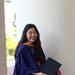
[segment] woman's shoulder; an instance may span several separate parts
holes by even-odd
[[[22,44],[21,45],[20,44],[16,50],[20,51],[25,48],[26,48],[26,46]]]
[[[24,51],[26,51],[28,47],[25,45],[22,44],[20,45],[19,46],[16,50],[17,54],[18,55]]]

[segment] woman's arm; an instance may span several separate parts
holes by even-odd
[[[38,68],[35,63],[28,51],[26,47],[22,46],[20,47],[19,47],[17,51],[18,51],[15,59],[15,64],[14,71],[13,75],[29,75],[33,73],[38,71]]]

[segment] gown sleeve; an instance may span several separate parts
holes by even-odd
[[[38,72],[38,68],[30,55],[27,51],[26,49],[25,51],[25,48],[21,50],[17,56],[15,60],[15,66],[13,75],[32,75],[32,73],[34,73]]]

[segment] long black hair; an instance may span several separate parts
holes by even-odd
[[[20,44],[22,44],[26,42],[27,42],[26,34],[27,32],[30,28],[34,28],[35,29],[38,36],[37,37],[37,38],[33,44],[34,46],[34,52],[36,59],[36,61],[40,61],[41,63],[42,59],[41,61],[42,57],[40,51],[42,49],[41,44],[39,31],[38,30],[34,24],[27,24],[24,29],[20,40],[17,47],[18,48]],[[16,52],[15,55],[16,57]]]

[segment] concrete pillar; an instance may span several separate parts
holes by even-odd
[[[6,71],[6,53],[5,40],[5,31],[4,18],[4,4],[3,0],[0,0],[0,75],[6,75],[7,74]]]

